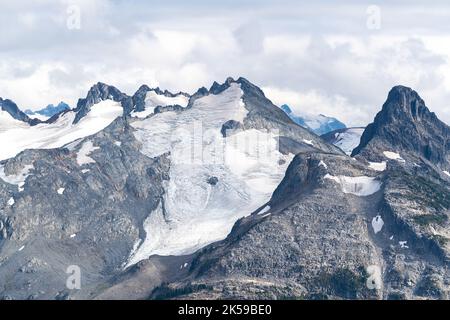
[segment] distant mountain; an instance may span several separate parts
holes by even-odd
[[[29,109],[25,110],[24,112],[28,115],[32,117],[36,117],[41,120],[45,120],[59,113],[70,109],[69,105],[63,102],[61,102],[57,105],[49,104],[48,106],[42,109],[37,111],[33,111]]]
[[[346,125],[335,118],[325,116],[321,114],[316,116],[306,115],[297,115],[293,113],[289,106],[285,104],[281,106],[281,109],[295,122],[301,126],[310,130],[319,135],[327,133],[334,130],[346,128]]]
[[[364,131],[365,127],[355,127],[353,128],[345,128],[332,131],[322,135],[321,137],[326,141],[336,146],[342,150],[348,155],[352,154],[353,149],[359,145],[361,137]]]

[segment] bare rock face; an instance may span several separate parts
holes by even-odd
[[[430,112],[425,103],[415,91],[409,88],[401,86],[397,86],[390,91],[387,100],[384,104],[381,111],[376,116],[374,122],[368,125],[362,136],[359,146],[353,151],[352,156],[359,155],[375,160],[380,159],[384,151],[406,152],[407,153],[447,169],[450,168],[450,127],[438,119],[434,113]]]
[[[2,99],[0,96],[0,110],[8,113],[12,116],[11,117],[17,120],[29,123],[32,125],[35,124],[40,121],[33,119],[33,120],[28,117],[28,115],[21,111],[16,104],[12,101],[8,99]]]
[[[126,122],[119,118],[105,130],[95,135],[81,140],[62,148],[50,150],[26,150],[14,158],[3,162],[4,169],[15,173],[25,166],[32,166],[20,190],[17,185],[0,182],[1,200],[13,198],[14,202],[0,204],[0,218],[2,229],[0,240],[0,286],[0,297],[6,295],[15,299],[24,299],[33,293],[37,299],[53,299],[66,290],[67,268],[71,265],[77,265],[82,271],[82,289],[68,292],[68,296],[88,297],[92,288],[122,271],[136,240],[143,235],[143,221],[158,205],[164,191],[162,184],[167,178],[169,160],[166,155],[158,158],[147,158],[139,152],[139,145]],[[89,161],[80,162],[84,144],[93,146],[88,153]]]

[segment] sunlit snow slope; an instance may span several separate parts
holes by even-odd
[[[120,103],[109,100],[105,100],[91,107],[91,111],[76,124],[73,124],[76,113],[72,111],[62,114],[56,122],[49,124],[40,124],[35,126],[31,126],[27,123],[15,120],[9,114],[4,111],[0,111],[0,160],[2,160],[13,157],[25,149],[47,149],[60,147],[77,139],[91,135],[103,129],[107,126],[115,119],[123,114],[123,109]]]
[[[362,133],[364,132],[364,128],[348,128],[346,129],[341,129],[322,135],[325,141],[333,144],[339,148],[343,151],[349,156],[355,148],[359,145],[361,138]]]
[[[135,112],[131,113],[131,116],[140,118],[144,118],[153,113],[155,107],[160,106],[179,105],[185,107],[188,105],[189,99],[186,95],[180,94],[173,96],[166,96],[163,94],[159,94],[152,90],[146,93],[145,102],[145,111]]]
[[[142,152],[151,158],[170,152],[171,167],[164,200],[154,212],[150,213],[144,224],[147,238],[136,243],[136,247],[127,265],[131,265],[154,254],[165,255],[174,255],[189,254],[208,244],[226,238],[236,220],[251,213],[268,201],[273,191],[280,182],[292,157],[283,155],[278,152],[276,136],[271,133],[254,130],[242,131],[224,138],[221,132],[222,125],[229,119],[242,122],[248,112],[242,100],[242,91],[239,84],[233,82],[228,89],[216,95],[211,94],[196,100],[192,107],[181,112],[163,112],[143,120],[137,120],[131,124],[136,129],[135,136],[142,144]],[[210,177],[217,177],[217,184],[207,183]]]

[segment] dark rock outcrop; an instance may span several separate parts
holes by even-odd
[[[361,141],[358,147],[354,149],[352,156],[358,155],[375,160],[385,151],[403,152],[445,168],[450,168],[450,127],[438,119],[436,115],[428,110],[424,102],[417,92],[407,87],[401,86],[396,86],[389,93],[388,97],[381,110],[376,116],[374,122],[368,125],[361,138]]]
[[[124,110],[123,114],[128,115],[132,111],[133,107],[133,99],[116,88],[103,83],[99,82],[90,89],[86,97],[78,101],[77,106],[74,110],[77,114],[74,120],[74,124],[78,123],[85,115],[87,115],[93,105],[105,100],[112,100],[118,102],[120,102]]]
[[[0,98],[0,109],[7,112],[8,113],[15,119],[21,121],[29,123],[33,121],[23,112],[22,112],[14,102],[8,99],[3,100],[5,99]]]

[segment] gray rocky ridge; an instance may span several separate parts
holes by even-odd
[[[131,97],[108,85],[99,83],[92,87],[86,98],[80,99],[76,108],[75,125],[88,115],[92,106],[104,100],[120,102],[124,113],[101,131],[54,149],[28,149],[0,163],[0,298],[9,299],[359,299],[449,299],[450,277],[448,271],[450,252],[449,210],[450,204],[449,128],[429,111],[416,92],[404,87],[395,87],[374,122],[366,128],[360,142],[351,157],[335,146],[296,124],[267,98],[259,88],[244,78],[229,78],[222,84],[214,83],[210,89],[202,88],[192,95],[187,106],[160,105],[144,120],[133,118],[132,112],[145,110],[145,94],[153,89],[157,94],[174,97],[170,92],[143,86]],[[145,153],[146,147],[136,132],[141,120],[152,125],[162,114],[176,118],[199,106],[195,103],[207,96],[212,101],[237,84],[241,90],[245,116],[242,120],[232,116],[215,129],[223,139],[248,131],[256,130],[277,134],[279,151],[292,159],[272,195],[253,212],[242,212],[226,238],[209,244],[191,253],[175,255],[153,255],[128,266],[131,257],[147,237],[146,221],[161,211],[164,223],[171,222],[166,203],[175,164],[171,150],[151,157]],[[203,188],[224,188],[228,177],[220,175],[219,166],[213,166],[201,180]],[[81,288],[72,290],[66,286],[67,268],[76,264],[82,271]],[[12,177],[19,177],[23,182],[11,183]]]

